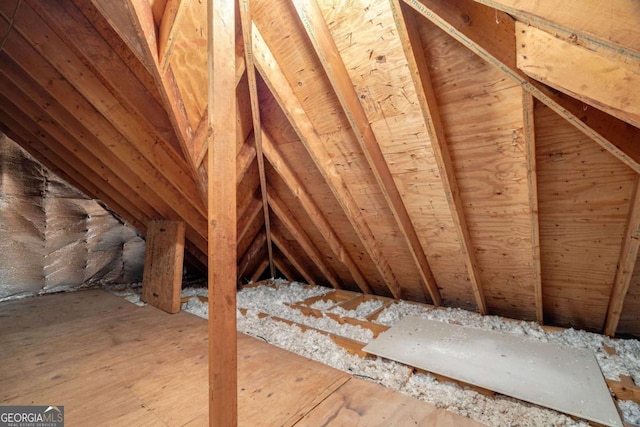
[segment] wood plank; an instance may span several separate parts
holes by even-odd
[[[277,270],[281,272],[287,280],[291,282],[296,281],[296,277],[290,269],[290,265],[284,263],[284,261],[279,258],[278,254],[277,253],[275,259],[274,257],[274,262],[276,266]]]
[[[365,249],[376,265],[390,291],[394,296],[399,297],[400,293],[400,286],[388,262],[384,257],[362,213],[338,171],[295,94],[257,28],[253,26],[253,38],[256,66],[294,128],[321,173],[350,220]]]
[[[272,239],[268,203],[267,187],[264,162],[264,157],[262,147],[262,129],[256,76],[253,56],[252,41],[252,27],[251,4],[250,0],[247,0],[240,3],[240,9],[242,33],[245,45],[244,46],[246,73],[249,87],[249,94],[253,127],[253,132],[260,183],[260,187],[262,199],[263,210],[265,221],[265,229],[269,262],[271,275],[275,277],[275,268],[273,262]]]
[[[322,273],[327,281],[336,289],[340,289],[341,286],[335,273],[325,261],[322,255],[306,233],[295,219],[292,214],[276,194],[275,190],[269,187],[267,192],[268,196],[268,201],[271,208],[276,216],[285,226],[305,252]]]
[[[243,143],[239,153],[237,155],[236,166],[237,164],[236,182],[241,182],[244,178],[256,157],[256,151],[255,146],[251,143],[252,137],[251,140],[249,139]]]
[[[343,385],[320,404],[317,408],[306,415],[297,425],[302,426],[337,425],[377,425],[382,419],[385,425],[425,425],[449,427],[466,426],[481,426],[477,422],[436,407],[411,397],[392,392],[382,386],[360,379],[354,378]]]
[[[88,290],[1,303],[0,328],[3,338],[0,356],[4,372],[20,372],[22,375],[1,375],[0,380],[0,398],[4,403],[37,402],[62,400],[66,403],[66,421],[78,425],[93,425],[97,415],[103,423],[117,425],[207,425],[207,375],[206,350],[207,321],[187,313],[167,314],[148,306],[139,308],[119,297],[100,290]],[[300,419],[351,378],[348,374],[275,347],[257,339],[238,333],[239,365],[239,425],[291,425]],[[65,340],[50,339],[56,336],[66,336]]]
[[[224,427],[238,424],[238,370],[236,324],[237,239],[236,184],[235,180],[236,170],[236,128],[235,61],[220,61],[219,58],[234,56],[235,48],[235,8],[233,0],[223,0],[217,1],[207,0],[208,82],[208,122],[210,130],[207,169],[211,172],[208,180],[209,266],[208,281],[209,315],[209,425]]]
[[[483,314],[487,314],[488,310],[484,295],[478,266],[475,257],[472,243],[463,208],[463,204],[455,175],[455,171],[448,148],[444,128],[441,121],[439,109],[430,75],[429,69],[413,14],[407,10],[402,12],[400,0],[392,0],[390,3],[393,11],[396,25],[408,63],[409,69],[413,77],[413,82],[424,119],[424,123],[428,130],[433,154],[436,160],[455,227],[459,237],[462,254],[464,258],[478,311]]]
[[[529,189],[529,204],[531,219],[532,264],[534,272],[534,289],[536,312],[536,319],[538,323],[544,324],[544,311],[542,287],[542,270],[540,252],[540,230],[538,212],[538,199],[535,138],[535,108],[533,96],[529,92],[522,90],[523,102],[523,135],[526,149],[527,165],[527,177]]]
[[[469,0],[451,0],[446,6],[434,0],[403,0],[423,16],[489,63],[499,68],[505,75],[514,80],[537,99],[547,105],[577,129],[589,137],[637,172],[640,172],[640,147],[630,142],[640,139],[640,129],[631,126],[595,108],[584,109],[582,103],[571,98],[557,94],[529,77],[516,67],[515,20],[508,15]],[[464,15],[469,19],[459,19]]]
[[[640,85],[640,73],[624,66],[623,64],[605,57],[585,48],[560,39],[546,32],[516,21],[517,67],[529,76],[631,124],[636,127],[640,127],[640,91],[636,90]],[[580,73],[574,72],[579,68]]]
[[[296,174],[288,163],[284,159],[267,133],[263,131],[264,153],[272,166],[280,175],[289,187],[291,191],[298,199],[309,216],[313,219],[314,223],[336,256],[348,269],[355,282],[363,293],[367,294],[371,293],[370,288],[355,262],[347,251],[338,235],[333,229],[329,222],[322,213],[300,179]]]
[[[158,49],[159,67],[161,74],[165,74],[176,38],[179,29],[186,10],[190,2],[179,0],[167,0],[158,29]]]
[[[636,176],[634,193],[630,203],[629,214],[626,227],[625,234],[623,239],[612,289],[604,325],[604,334],[611,336],[615,335],[622,312],[624,303],[628,293],[635,266],[638,259],[638,251],[640,247],[640,177]]]
[[[577,44],[588,43],[588,47],[602,53],[607,53],[621,58],[640,59],[640,32],[637,23],[640,18],[640,13],[634,0],[619,0],[614,3],[606,3],[595,1],[570,0],[558,5],[552,2],[543,2],[533,3],[514,0],[474,0],[478,2],[507,13],[521,21],[533,25],[546,31],[555,33],[566,39],[571,38]]]
[[[353,130],[363,152],[390,209],[405,239],[420,274],[425,290],[437,306],[443,302],[434,276],[409,214],[373,131],[363,107],[354,88],[348,72],[319,7],[315,0],[295,0],[294,4],[299,17],[311,41]]]
[[[291,264],[305,280],[307,284],[313,285],[317,285],[317,282],[309,271],[305,266],[305,263],[300,258],[299,253],[294,250],[286,239],[281,237],[280,235],[274,232],[272,237],[274,243]]]
[[[154,220],[149,223],[147,229],[142,291],[141,300],[169,313],[177,313],[180,309],[180,297],[182,286],[182,277],[184,253],[185,227],[184,222],[176,221],[164,221]]]
[[[239,213],[238,224],[238,229],[237,233],[238,242],[242,241],[260,213],[262,211],[263,207],[261,199],[256,196],[251,198],[250,203],[246,205],[245,211]]]

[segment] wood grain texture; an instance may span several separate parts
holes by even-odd
[[[640,127],[640,91],[635,90],[640,86],[640,66],[627,67],[622,63],[605,57],[588,49],[560,39],[547,32],[516,22],[517,62],[518,68],[533,78],[598,108],[636,127]]]
[[[141,300],[169,313],[177,313],[180,309],[180,297],[182,286],[182,277],[184,253],[185,223],[177,221],[162,221],[154,220],[149,223],[147,229],[142,291]]]
[[[456,176],[466,220],[478,265],[485,298],[490,312],[506,316],[532,319],[536,319],[533,257],[531,235],[532,214],[530,209],[527,154],[523,132],[523,109],[521,88],[502,74],[499,69],[491,67],[428,21],[423,21],[420,27],[422,42],[430,60],[432,82]]]
[[[628,215],[635,177],[633,172],[603,149],[579,133],[548,108],[536,102],[536,122],[540,228],[543,293],[546,320],[555,325],[583,328],[600,332],[603,326]]]

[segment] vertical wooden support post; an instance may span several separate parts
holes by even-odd
[[[236,242],[237,227],[236,220],[236,132],[235,61],[229,59],[235,57],[235,0],[215,0],[208,0],[208,121],[209,129],[208,152],[208,241],[209,333],[209,425],[224,427],[237,425],[237,343],[236,320]]]
[[[149,222],[147,230],[145,258],[143,276],[142,301],[169,313],[177,313],[180,309],[180,300],[184,254],[185,228],[185,223],[180,221],[162,221],[158,220]]]

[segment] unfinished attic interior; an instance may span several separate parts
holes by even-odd
[[[396,0],[7,0],[0,2],[0,292],[0,405],[61,405],[69,424],[80,425],[540,425],[640,425],[640,180],[640,6],[636,1]],[[534,378],[515,380],[495,369],[522,362],[548,369]],[[592,414],[571,399],[581,389],[593,400]],[[183,286],[183,272],[204,277],[202,288]],[[401,345],[402,326],[426,333]],[[150,304],[138,307],[121,298],[128,292]],[[553,373],[550,353],[560,364],[572,375]],[[439,367],[436,352],[450,351]],[[567,386],[557,377],[579,381]]]

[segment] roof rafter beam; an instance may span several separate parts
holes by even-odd
[[[401,0],[390,0],[397,31],[403,47],[425,124],[428,132],[432,150],[437,163],[447,201],[458,236],[467,271],[477,307],[480,313],[487,315],[488,311],[482,287],[480,275],[464,213],[463,205],[458,187],[454,168],[447,145],[446,139],[440,116],[439,109],[433,88],[427,62],[413,14],[410,10],[402,10]]]
[[[243,212],[239,215],[237,241],[241,242],[262,210],[263,206],[261,199],[254,197],[252,197],[250,202],[245,208]]]
[[[268,134],[263,129],[263,145],[264,153],[267,159],[272,166],[281,177],[292,193],[298,200],[335,255],[345,266],[349,271],[354,281],[363,293],[370,294],[371,290],[366,280],[345,246],[309,193],[300,179],[295,173],[291,167],[281,154]]]
[[[516,0],[474,0],[477,2],[509,14],[521,21],[545,30],[551,33],[556,33],[566,39],[572,38],[577,44],[587,43],[587,47],[595,51],[605,51],[611,55],[640,60],[640,33],[637,23],[638,12],[636,0],[617,0],[614,7],[611,3],[594,0],[566,0],[561,3],[553,2],[524,2]]]
[[[311,274],[300,259],[299,254],[290,246],[288,241],[284,238],[278,235],[278,233],[273,233],[273,239],[275,244],[283,255],[284,255],[291,264],[310,285],[317,285],[317,283]]]
[[[626,229],[619,256],[616,273],[609,301],[604,328],[604,334],[610,336],[614,336],[618,326],[622,312],[626,296],[628,292],[636,263],[638,258],[638,254],[640,247],[640,175],[636,175],[636,179],[634,193],[630,205],[629,215],[627,221]]]
[[[407,243],[408,247],[420,274],[425,290],[430,296],[435,305],[441,305],[442,299],[425,253],[397,186],[370,124],[365,111],[360,102],[340,53],[334,41],[316,0],[293,0],[296,10],[301,21],[330,82],[363,152],[391,211]]]
[[[254,56],[255,64],[267,85],[310,155],[322,176],[341,206],[356,232],[365,250],[370,256],[389,290],[395,298],[401,298],[401,288],[389,264],[376,243],[376,239],[331,158],[299,100],[293,91],[280,67],[259,31],[254,24],[253,29]]]
[[[324,276],[327,281],[336,289],[341,289],[339,281],[335,273],[327,263],[317,248],[303,229],[293,216],[286,206],[278,196],[273,188],[269,187],[267,192],[268,196],[268,202],[270,207],[276,216],[284,225],[293,236],[305,252]]]
[[[274,261],[277,268],[285,277],[289,282],[294,282],[295,280],[295,276],[289,269],[286,265],[277,258],[275,258]]]
[[[195,136],[195,130],[191,127],[177,83],[170,66],[164,72],[160,69],[158,53],[158,42],[156,37],[154,20],[151,7],[148,2],[142,2],[134,0],[127,0],[127,7],[136,30],[138,40],[143,40],[142,46],[147,57],[151,59],[150,70],[155,80],[171,122],[182,148],[184,156],[190,166],[191,174],[199,189],[201,202],[206,202],[207,191],[206,184],[206,171],[204,167],[196,162],[198,153],[194,144]],[[207,138],[203,138],[203,144],[206,144]],[[102,2],[111,0],[98,0]],[[188,3],[186,0],[181,3]]]
[[[251,262],[255,260],[255,258],[264,248],[266,241],[266,235],[263,230],[260,230],[253,240],[251,244],[247,249],[240,259],[238,263],[238,281],[242,278],[251,264]]]
[[[527,173],[529,197],[529,206],[531,218],[532,263],[534,274],[534,295],[536,310],[536,319],[538,323],[544,324],[544,313],[542,287],[542,271],[541,262],[538,207],[537,176],[536,159],[534,101],[533,96],[528,92],[522,89],[523,105],[523,113],[524,135],[527,163]]]
[[[266,270],[269,265],[269,263],[268,259],[264,259],[255,271],[251,277],[251,283],[255,283],[262,275]]]
[[[585,109],[584,104],[570,97],[558,94],[543,84],[532,79],[517,68],[516,59],[515,23],[513,18],[506,14],[487,7],[472,0],[451,0],[445,4],[436,0],[404,0],[410,7],[489,63],[497,67],[535,97],[587,136],[592,139],[629,167],[640,173],[640,146],[634,142],[640,139],[640,130],[593,107]]]
[[[257,83],[253,56],[252,39],[251,35],[252,29],[251,6],[251,0],[244,0],[240,2],[240,9],[242,33],[245,44],[244,48],[245,56],[246,73],[248,82],[253,128],[254,139],[258,169],[261,194],[264,209],[263,209],[267,242],[267,249],[271,275],[275,276],[275,267],[273,263],[273,255],[271,237],[271,229],[268,204],[267,187],[264,162],[264,156],[262,150],[262,128],[257,87]]]

